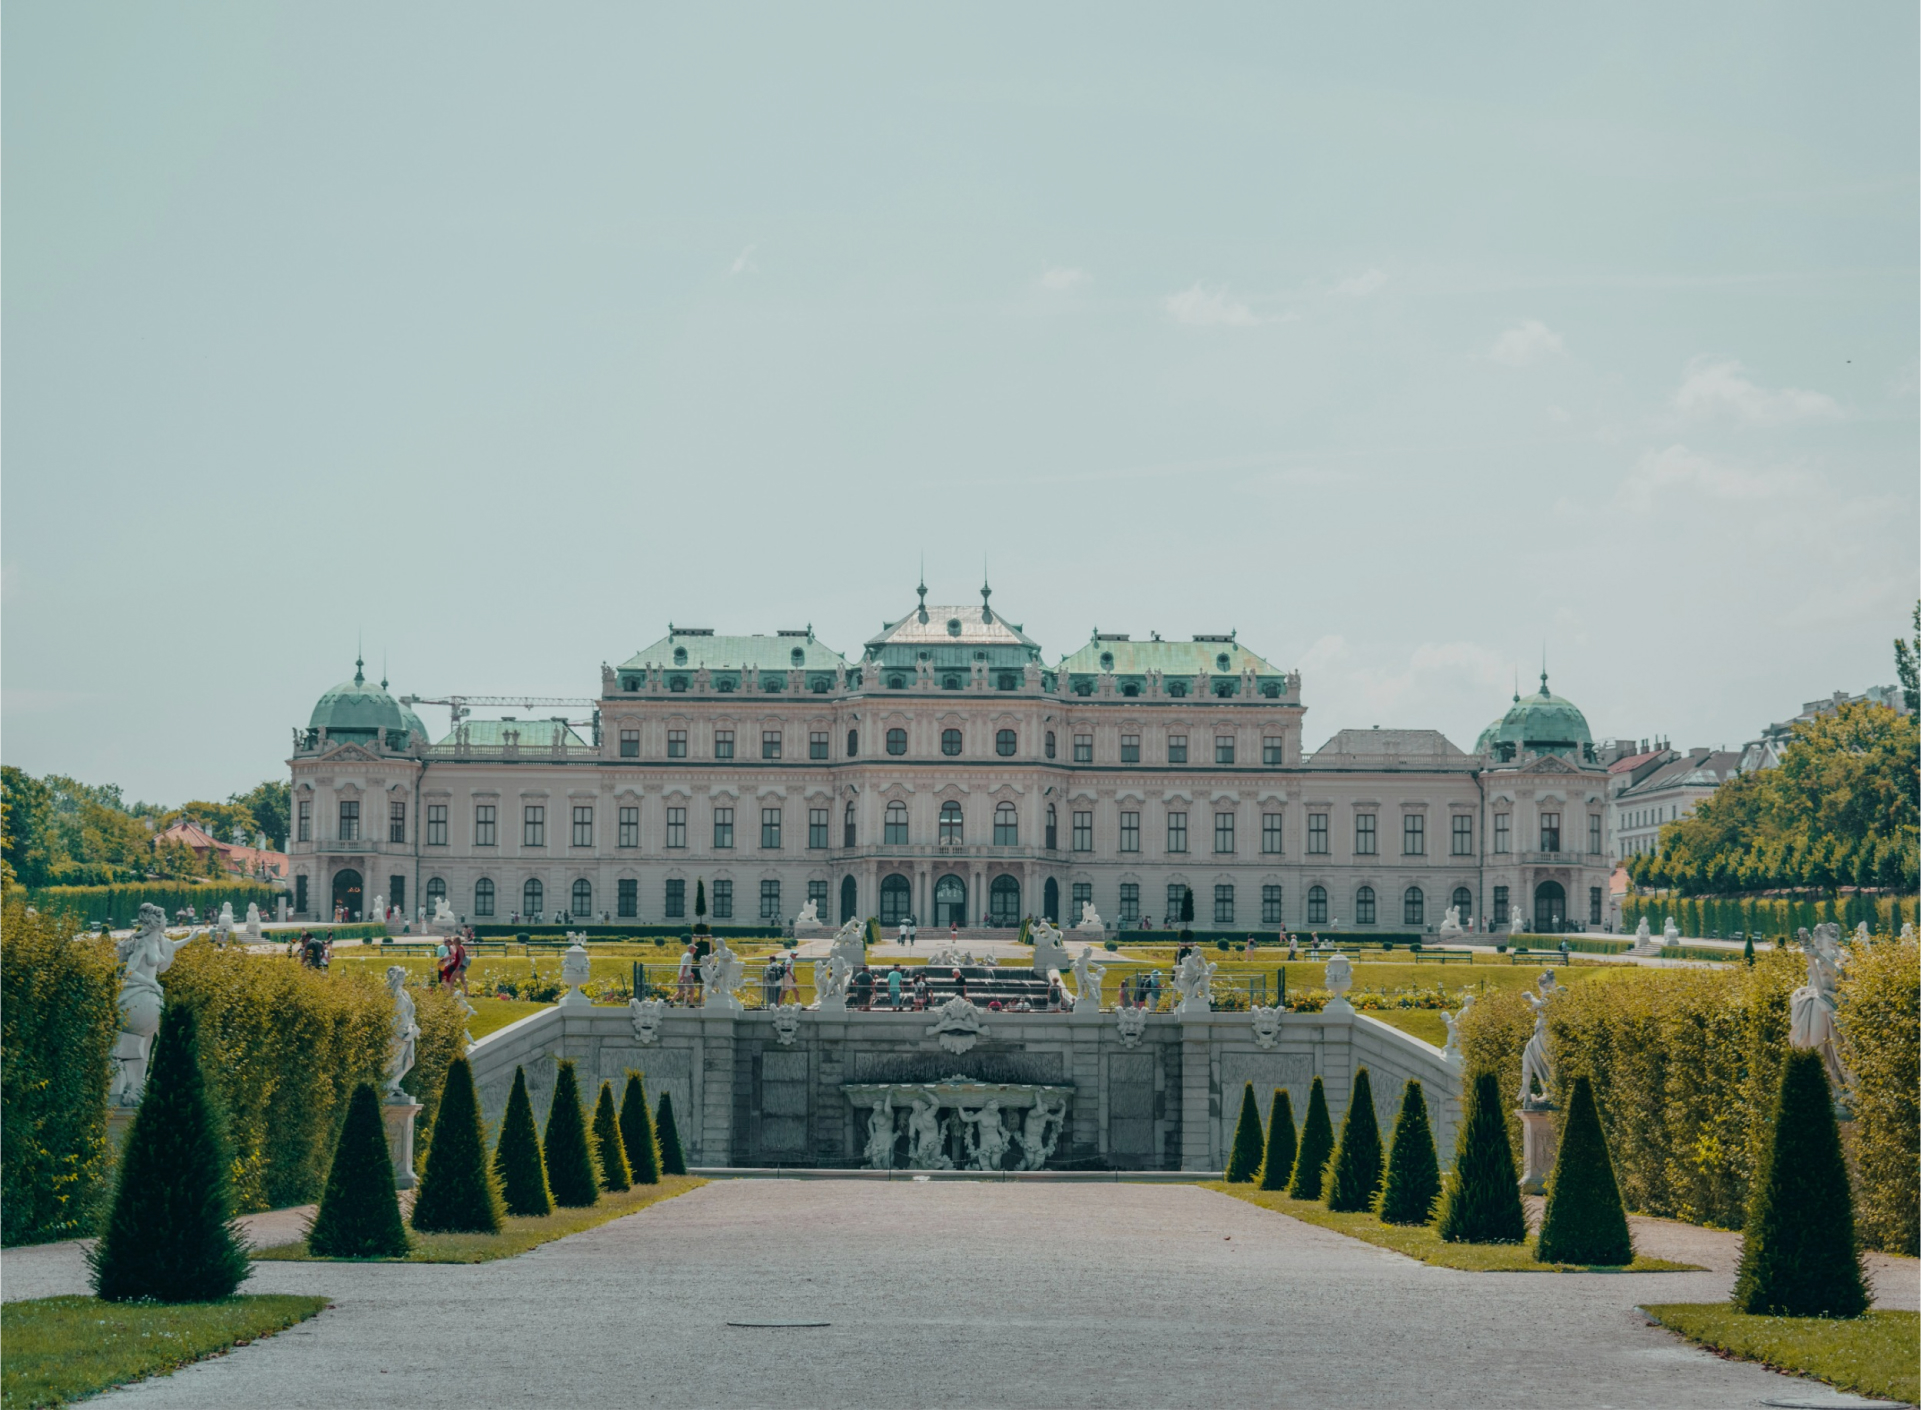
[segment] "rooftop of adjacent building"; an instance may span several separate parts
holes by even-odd
[[[1695,747],[1682,756],[1671,759],[1616,795],[1617,800],[1628,806],[1639,800],[1675,789],[1714,789],[1741,770],[1742,752]]]

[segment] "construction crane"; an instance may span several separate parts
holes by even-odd
[[[595,716],[587,720],[566,722],[597,728],[598,718],[597,711],[598,701],[590,698],[564,697],[450,695],[443,698],[430,698],[404,694],[398,699],[401,704],[409,707],[424,704],[450,708],[452,726],[456,727],[476,707],[495,707],[514,706],[529,709],[540,707],[584,707],[596,710]]]

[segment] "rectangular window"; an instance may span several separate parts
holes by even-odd
[[[822,761],[827,760],[829,756],[829,735],[825,732],[811,732],[809,739],[809,760]]]
[[[1178,883],[1170,883],[1166,889],[1166,910],[1163,918],[1164,928],[1177,928],[1182,924],[1189,890],[1185,885]]]
[[[1423,814],[1405,814],[1403,820],[1403,854],[1409,856],[1425,856],[1425,819]]]
[[[1308,817],[1307,852],[1313,855],[1329,855],[1329,815],[1325,813],[1310,813]]]
[[[622,879],[617,881],[617,917],[625,919],[637,918],[638,906],[637,894],[638,882],[634,879]]]
[[[782,735],[776,731],[763,731],[762,742],[762,758],[766,760],[776,760],[782,758]]]
[[[714,882],[712,888],[713,915],[715,920],[733,919],[733,884],[731,880],[720,879]]]
[[[828,883],[824,880],[810,880],[807,884],[807,897],[809,902],[815,905],[817,914],[825,920],[828,914]]]
[[[683,729],[670,729],[668,733],[667,750],[667,758],[687,758],[687,731]]]
[[[826,849],[829,845],[829,810],[825,808],[809,808],[808,847],[812,849]]]
[[[1140,887],[1138,883],[1122,883],[1120,887],[1119,900],[1119,920],[1123,925],[1137,923],[1140,918]]]
[[[1122,734],[1121,739],[1121,763],[1140,763],[1140,736],[1136,734]]]
[[[1230,812],[1217,812],[1214,816],[1214,853],[1219,854],[1232,854],[1235,850],[1235,814]]]
[[[577,805],[572,808],[572,846],[577,847],[590,847],[594,846],[593,827],[593,807]]]
[[[713,811],[713,848],[718,849],[731,849],[734,844],[734,810],[730,807],[716,807]]]
[[[1499,854],[1506,854],[1510,852],[1510,815],[1504,813],[1495,815],[1494,853]]]
[[[304,914],[308,909],[308,876],[302,872],[295,877],[294,911]]]
[[[639,818],[640,810],[638,806],[623,806],[618,809],[617,820],[618,827],[617,846],[623,848],[637,848],[639,844]]]
[[[1120,814],[1120,843],[1119,850],[1123,853],[1138,853],[1140,849],[1140,814],[1136,811],[1125,811]]]
[[[782,810],[776,807],[761,809],[761,828],[760,845],[763,850],[776,850],[782,847]]]
[[[687,845],[687,809],[683,807],[667,807],[666,812],[666,828],[665,847],[671,849],[684,849]],[[672,913],[677,916],[682,913],[677,911]]]
[[[1589,924],[1599,926],[1602,922],[1602,887],[1589,887]]]
[[[638,729],[621,729],[619,743],[620,758],[638,758],[640,750],[640,734]]]
[[[730,730],[716,730],[714,737],[714,759],[732,759],[734,755],[734,732]]]
[[[1377,851],[1376,834],[1376,817],[1372,814],[1357,814],[1355,821],[1355,843],[1354,850],[1356,855],[1375,855]]]
[[[1262,818],[1262,837],[1261,850],[1263,854],[1272,855],[1282,854],[1283,848],[1283,813],[1263,813]]]
[[[1073,763],[1091,763],[1093,759],[1092,736],[1076,734],[1073,740]]]
[[[523,805],[523,846],[545,846],[544,805]]]
[[[1227,883],[1215,884],[1214,891],[1213,920],[1216,925],[1231,925],[1234,921],[1234,885]]]
[[[1277,884],[1268,884],[1262,886],[1261,915],[1261,925],[1279,927],[1283,923],[1283,887]]]
[[[1217,765],[1229,765],[1235,763],[1235,739],[1231,736],[1216,735],[1215,740],[1215,760]]]
[[[305,842],[312,842],[312,801],[303,799],[298,803],[298,817],[297,840]],[[298,908],[304,911],[305,906]]]
[[[338,808],[338,838],[344,841],[357,840],[359,833],[359,801],[340,801]]]
[[[1455,856],[1471,856],[1473,851],[1472,840],[1473,825],[1471,816],[1466,815],[1455,815],[1451,821],[1451,854]]]
[[[760,918],[764,921],[773,921],[781,918],[780,882],[776,880],[763,880],[760,884]]]
[[[1588,820],[1588,852],[1596,856],[1602,852],[1602,817],[1597,814],[1590,814]]]
[[[1316,886],[1309,889],[1306,910],[1306,923],[1310,925],[1324,925],[1328,923],[1328,909],[1326,892],[1323,887]]]
[[[1542,813],[1540,817],[1540,831],[1541,841],[1540,850],[1545,853],[1558,853],[1560,849],[1560,815],[1556,813]]]
[[[1077,924],[1085,906],[1092,903],[1092,883],[1078,882],[1071,885],[1071,920]]]
[[[407,806],[404,801],[390,801],[389,826],[389,842],[403,845],[406,841],[406,814]]]
[[[389,894],[389,903],[393,909],[404,914],[406,907],[406,877],[397,875],[390,877]]]
[[[1167,759],[1169,764],[1184,764],[1188,762],[1188,736],[1182,735],[1169,735],[1167,745]]]
[[[1167,816],[1167,845],[1166,850],[1170,853],[1187,853],[1187,814],[1183,812],[1170,812]]]
[[[1075,811],[1072,815],[1072,850],[1076,852],[1092,852],[1092,825],[1093,813],[1089,811]]]
[[[1283,739],[1279,737],[1264,737],[1262,743],[1262,761],[1264,766],[1275,767],[1281,766],[1284,761]]]
[[[685,917],[685,881],[680,879],[668,879],[665,884],[664,905],[663,915],[667,919],[681,919]],[[685,810],[670,810],[670,814],[675,811]]]
[[[1489,918],[1494,926],[1505,927],[1509,924],[1509,887],[1496,885],[1493,889],[1493,916]]]
[[[496,846],[496,805],[475,805],[475,832],[474,841],[476,846]]]
[[[426,841],[428,845],[443,846],[447,845],[448,821],[448,806],[444,804],[429,804],[427,810],[427,834]]]

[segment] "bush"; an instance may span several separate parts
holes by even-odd
[[[623,1146],[630,1168],[632,1183],[639,1185],[660,1183],[660,1160],[652,1116],[645,1096],[643,1079],[639,1073],[628,1070],[619,1119]]]
[[[29,915],[16,889],[0,912],[0,1165],[0,1243],[6,1246],[92,1234],[103,1197],[107,1158],[106,1105],[112,1067],[110,1056],[117,1028],[118,960],[111,940],[74,940],[70,921],[58,916]]]
[[[590,1147],[574,1061],[561,1058],[557,1064],[557,1078],[543,1143],[547,1180],[555,1205],[562,1207],[590,1207],[598,1201],[600,1186]]]
[[[1494,1072],[1484,1070],[1476,1074],[1466,1095],[1465,1110],[1458,1134],[1454,1169],[1445,1184],[1439,1223],[1439,1237],[1448,1242],[1487,1243],[1520,1243],[1527,1233],[1514,1162],[1502,1115],[1499,1080]]]
[[[1913,1257],[1921,1253],[1921,1231],[1917,1227],[1917,1210],[1921,1208],[1920,1164],[1915,1155],[1921,1148],[1921,1107],[1916,1103],[1921,1081],[1921,966],[1916,943],[1885,939],[1864,948],[1854,947],[1840,990],[1840,1051],[1853,1080],[1849,1101],[1855,1113],[1852,1154],[1857,1168],[1856,1209],[1858,1232],[1867,1246]]]
[[[163,1013],[144,1094],[129,1131],[112,1206],[100,1239],[88,1256],[96,1295],[107,1301],[202,1302],[228,1297],[251,1272],[245,1242],[230,1210],[227,1154],[202,1067],[195,1012],[188,1006],[169,1002]]]
[[[119,885],[30,887],[26,892],[26,902],[42,912],[64,912],[84,924],[106,919],[116,921],[123,927],[132,923],[144,903],[156,904],[164,911],[170,924],[176,912],[191,906],[202,924],[217,918],[223,903],[231,903],[236,919],[244,919],[248,902],[258,904],[263,919],[272,920],[281,889],[262,883],[212,881],[202,884],[183,882],[154,882]]]
[[[416,1117],[415,1170],[424,1170],[431,1155],[431,1143],[438,1126],[437,1114],[452,1064],[464,1055],[467,1017],[454,993],[425,985],[408,989],[416,1005],[416,1023],[421,1032],[415,1042],[415,1065],[400,1084],[422,1108]]]
[[[1783,1064],[1772,1126],[1773,1136],[1744,1228],[1743,1247],[1732,1303],[1736,1311],[1757,1315],[1809,1317],[1856,1317],[1866,1310],[1869,1301],[1855,1237],[1851,1192],[1823,1060],[1814,1050],[1794,1050]]]
[[[354,1090],[335,1150],[328,1180],[307,1238],[308,1252],[321,1257],[362,1258],[404,1258],[410,1246],[400,1215],[393,1168],[378,1096],[371,1084],[361,1083]]]
[[[661,1172],[668,1175],[686,1175],[687,1169],[676,1126],[670,1092],[663,1092],[659,1103],[656,1127],[656,1138],[660,1156]]]
[[[1627,1265],[1634,1257],[1630,1232],[1588,1077],[1574,1078],[1555,1165],[1547,1187],[1545,1209],[1537,1242],[1538,1261],[1594,1265]]]
[[[1379,1214],[1384,1223],[1403,1225],[1427,1225],[1441,1190],[1438,1160],[1421,1082],[1411,1079],[1405,1084],[1401,1109],[1392,1136]]]
[[[1332,1160],[1332,1171],[1326,1194],[1327,1207],[1334,1212],[1357,1212],[1370,1209],[1380,1186],[1382,1171],[1382,1149],[1368,1070],[1362,1066],[1356,1072],[1339,1142]]]
[[[552,1213],[553,1204],[523,1069],[518,1066],[493,1156],[493,1170],[499,1181],[505,1208],[509,1215],[537,1217]]]
[[[500,1192],[487,1164],[484,1129],[468,1061],[464,1057],[453,1060],[437,1098],[432,1140],[411,1214],[412,1227],[422,1232],[499,1232],[503,1213]]]
[[[1243,1097],[1224,1178],[1228,1183],[1248,1183],[1255,1178],[1264,1154],[1263,1134],[1251,1081],[1244,1084]]]
[[[592,1127],[594,1150],[598,1163],[604,1188],[612,1192],[628,1190],[632,1183],[630,1169],[623,1148],[610,1082],[603,1081],[598,1098]]]
[[[1272,1094],[1266,1146],[1259,1178],[1259,1188],[1271,1191],[1286,1190],[1293,1171],[1297,1147],[1296,1131],[1291,1109],[1291,1098],[1286,1088],[1276,1088]]]
[[[1306,1115],[1289,1191],[1291,1198],[1316,1201],[1321,1197],[1324,1170],[1333,1147],[1333,1133],[1327,1108],[1322,1078],[1317,1074],[1313,1079]]]

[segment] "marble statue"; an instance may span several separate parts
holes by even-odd
[[[1651,930],[1647,918],[1644,914],[1638,922],[1635,934],[1635,938],[1637,946],[1648,942],[1651,938]]]
[[[1439,928],[1439,938],[1444,940],[1456,939],[1465,934],[1460,918],[1458,906],[1449,906]]]
[[[916,1096],[912,1103],[907,1125],[909,1141],[909,1163],[912,1168],[925,1170],[954,1168],[945,1151],[936,1102],[925,1097]]]
[[[1548,1042],[1546,997],[1537,997],[1534,993],[1523,991],[1523,997],[1535,1012],[1535,1025],[1522,1054],[1520,1101],[1524,1109],[1546,1109],[1552,1107],[1553,1081]],[[1534,1087],[1538,1081],[1540,1096],[1534,1096]]]
[[[866,1141],[863,1150],[869,1169],[893,1169],[896,1141],[893,1110],[893,1097],[891,1092],[875,1106],[869,1119]]]
[[[216,944],[225,945],[229,940],[236,924],[231,901],[226,901],[222,903],[218,918],[213,928],[214,932],[212,939]]]
[[[1903,922],[1900,933],[1900,939],[1907,943],[1915,940],[1916,933],[1912,922]]]
[[[1073,961],[1072,968],[1075,990],[1074,1011],[1079,1014],[1083,1002],[1087,1002],[1092,1010],[1097,1012],[1100,1008],[1102,985],[1106,968],[1092,962],[1093,946],[1084,946]]]
[[[1512,905],[1510,909],[1509,926],[1509,933],[1521,933],[1525,927],[1525,922],[1521,908],[1517,905]]]
[[[1255,1005],[1250,1010],[1254,1036],[1257,1046],[1265,1050],[1271,1050],[1276,1046],[1280,1032],[1282,1010],[1278,1007]]]
[[[1663,935],[1663,943],[1667,945],[1678,944],[1682,937],[1678,925],[1671,915],[1666,918]]]
[[[1172,980],[1177,999],[1174,1009],[1175,1013],[1203,1013],[1211,1010],[1211,980],[1218,967],[1202,959],[1197,950],[1191,950],[1175,967]]]
[[[166,1003],[158,977],[169,969],[177,953],[192,937],[172,941],[164,934],[165,914],[157,905],[142,903],[133,935],[116,942],[116,950],[125,967],[117,1000],[120,1016],[120,1030],[112,1056],[116,1065],[109,1096],[110,1105],[124,1107],[137,1105],[144,1088],[152,1044]]]
[[[1819,1051],[1836,1092],[1845,1091],[1849,1080],[1838,1054],[1836,987],[1845,960],[1840,949],[1838,923],[1817,924],[1812,935],[1804,928],[1799,931],[1799,942],[1807,961],[1807,982],[1790,995],[1790,1046]]]
[[[1048,1107],[1046,1093],[1036,1093],[1034,1106],[1027,1110],[1019,1126],[1013,1129],[1012,1138],[1019,1145],[1021,1153],[1015,1168],[1021,1170],[1040,1170],[1052,1154],[1060,1137],[1066,1111],[1065,1100],[1058,1107]]]
[[[1033,970],[1044,976],[1054,972],[1068,969],[1071,963],[1065,948],[1063,932],[1044,918],[1035,919],[1029,931],[1034,950]]]
[[[662,998],[643,999],[636,997],[629,1000],[630,1017],[637,1042],[645,1046],[651,1046],[658,1042],[661,1024],[669,1004]]]
[[[376,895],[372,904],[366,912],[364,919],[374,922],[384,921],[386,917],[386,906],[384,896]]]
[[[388,968],[386,978],[387,986],[393,997],[395,1007],[388,1061],[386,1067],[387,1089],[384,1098],[389,1103],[408,1103],[413,1099],[401,1089],[400,1082],[415,1064],[416,1043],[421,1031],[416,1021],[416,1006],[405,987],[407,972],[404,967],[396,965]]]
[[[817,1008],[829,1010],[844,1009],[847,983],[850,976],[835,973],[836,960],[831,956],[827,959],[813,961],[812,969]]]
[[[1003,1124],[1000,1101],[990,1100],[978,1112],[958,1111],[959,1118],[965,1125],[965,1143],[971,1168],[986,1171],[999,1170],[1009,1143]]]
[[[1443,1012],[1443,1018],[1448,1034],[1443,1054],[1444,1058],[1455,1063],[1464,1061],[1464,1054],[1460,1044],[1460,1033],[1461,1027],[1474,1001],[1472,992],[1464,994],[1460,1009],[1455,1012]]]
[[[578,1006],[592,1003],[582,988],[591,980],[591,960],[584,944],[585,934],[569,932],[567,937],[571,943],[563,956],[560,973],[562,982],[572,987],[559,1001],[564,1006]]]
[[[729,947],[724,938],[716,937],[714,947],[699,963],[703,987],[703,1008],[739,1011],[744,1007],[733,991],[740,985],[744,966],[740,956]]]
[[[440,896],[435,898],[435,909],[432,924],[435,929],[444,932],[450,932],[456,927],[456,919],[445,897]]]
[[[1147,1018],[1147,1009],[1140,1007],[1120,1007],[1115,1010],[1117,1026],[1123,1046],[1130,1048],[1138,1046],[1144,1034]]]
[[[1083,903],[1081,919],[1075,928],[1079,930],[1105,930],[1105,925],[1094,904],[1090,901]]]
[[[257,902],[248,902],[245,924],[245,930],[251,943],[261,943],[263,939],[261,914]]]
[[[804,928],[818,928],[821,924],[819,919],[817,902],[810,898],[802,907],[795,917],[793,925],[796,930]]]
[[[1872,938],[1869,926],[1866,922],[1859,922],[1853,936],[1853,943],[1864,946],[1870,944]]]

